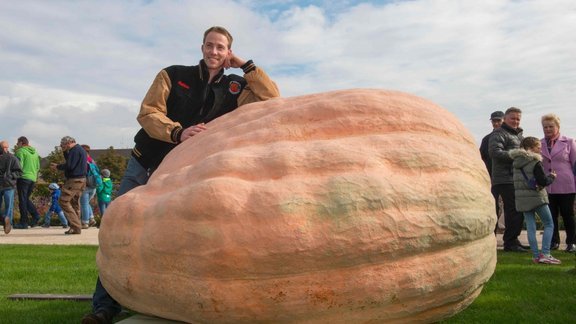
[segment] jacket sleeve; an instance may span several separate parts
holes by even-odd
[[[481,145],[479,149],[481,156],[482,159],[487,169],[489,168],[491,158],[490,157],[488,149],[488,146],[490,135],[486,136],[482,139]]]
[[[279,88],[261,68],[255,66],[250,72],[243,74],[248,84],[244,89],[237,100],[238,106],[241,106],[249,103],[263,101],[280,96]]]
[[[541,162],[537,162],[534,167],[533,173],[536,180],[536,183],[541,187],[545,187],[549,185],[553,182],[555,178],[551,176],[547,176],[544,171],[543,166]]]
[[[506,162],[510,162],[513,160],[505,149],[505,143],[506,139],[499,133],[495,132],[490,135],[489,144],[489,154],[492,159],[494,159]]]
[[[573,173],[576,177],[576,141],[573,140],[575,139],[570,139],[569,144],[569,150],[570,150],[569,155],[569,159],[571,166],[572,164]]]
[[[149,136],[155,139],[171,143],[176,143],[171,136],[174,130],[183,128],[180,123],[174,121],[167,117],[167,108],[166,104],[171,88],[171,82],[167,72],[163,70],[158,73],[143,100],[137,119],[139,123]]]
[[[21,177],[22,175],[22,171],[20,162],[18,158],[13,158],[12,163],[10,169],[11,178],[13,179],[17,179]]]

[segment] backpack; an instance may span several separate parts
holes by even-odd
[[[539,187],[536,181],[535,177],[529,178],[528,177],[525,172],[523,168],[520,168],[520,170],[524,178],[529,189],[538,191],[542,189],[542,188]]]
[[[102,184],[102,180],[100,175],[100,171],[98,167],[95,163],[88,163],[88,168],[86,178],[86,187],[90,189],[94,189],[101,185]]]

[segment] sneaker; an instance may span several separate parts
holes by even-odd
[[[89,221],[89,222],[88,226],[91,227],[95,226],[97,223],[95,220],[96,219],[91,218]]]
[[[20,224],[16,224],[12,227],[15,229],[27,229],[30,227],[27,225]]]
[[[42,227],[44,228],[48,228],[51,226],[48,224],[43,224]]]
[[[82,224],[82,229],[88,229],[89,227],[89,225],[87,224]]]
[[[67,225],[62,225],[62,228],[66,229],[70,226]]]
[[[533,263],[537,264],[541,263],[540,262],[541,255],[537,257],[532,259]]]
[[[555,258],[550,255],[546,256],[547,255],[541,255],[538,262],[544,264],[548,264],[557,265],[561,264],[561,261]]]
[[[9,234],[12,228],[12,226],[10,222],[10,218],[8,217],[4,217],[4,220],[3,229],[5,233],[5,234]]]

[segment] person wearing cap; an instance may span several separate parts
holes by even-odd
[[[9,152],[9,143],[6,141],[1,141],[0,144],[0,214],[2,216],[3,228],[6,235],[12,230],[14,199],[14,194],[17,184],[17,179],[21,177],[22,171],[19,159]],[[4,202],[5,209],[2,213],[2,202]]]
[[[104,169],[101,171],[102,181],[96,189],[97,193],[97,199],[101,217],[103,217],[106,209],[110,203],[112,199],[113,184],[110,178],[110,173],[109,169]]]
[[[69,136],[65,136],[61,140],[60,146],[64,154],[65,162],[61,164],[51,163],[51,168],[63,171],[65,176],[66,180],[63,186],[61,195],[58,201],[68,220],[70,228],[65,234],[81,234],[80,207],[79,201],[86,184],[87,162],[87,157],[86,152],[81,146],[77,144],[75,139]]]
[[[490,119],[492,126],[493,130],[482,139],[480,148],[479,148],[482,160],[483,160],[488,172],[491,177],[492,173],[492,160],[489,153],[489,140],[491,135],[497,128],[501,127],[503,122],[504,112],[500,111],[495,111],[491,114]],[[496,212],[497,224],[495,228],[495,233],[499,230],[503,230],[505,227],[504,220],[501,216],[501,210],[499,200],[499,195],[492,191],[495,201],[495,208]]]
[[[521,109],[514,107],[510,107],[505,112],[502,125],[493,131],[489,139],[489,154],[492,160],[491,176],[492,190],[493,194],[501,196],[503,201],[505,222],[506,227],[503,235],[504,247],[504,251],[515,252],[528,252],[529,247],[521,245],[518,238],[522,230],[524,219],[523,213],[516,211],[515,192],[513,176],[513,160],[510,156],[509,151],[520,148],[520,144],[523,139],[523,129],[519,127],[522,113]]]
[[[44,228],[49,228],[50,226],[52,213],[56,213],[58,216],[63,228],[68,228],[68,222],[64,214],[64,213],[59,204],[58,201],[61,195],[61,191],[59,186],[55,183],[50,183],[48,187],[51,192],[51,203],[50,207],[46,213],[44,217],[44,224],[41,226]]]

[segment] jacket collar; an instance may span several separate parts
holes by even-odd
[[[524,130],[520,127],[519,127],[515,129],[511,127],[505,123],[503,123],[501,127],[503,129],[510,133],[512,133],[516,135],[521,134],[523,131]]]
[[[199,64],[199,76],[202,81],[207,82],[208,82],[209,78],[209,73],[207,65],[206,65],[204,60],[202,59]],[[224,69],[222,68],[215,77],[213,82],[211,83],[219,83],[221,80],[224,74]]]

